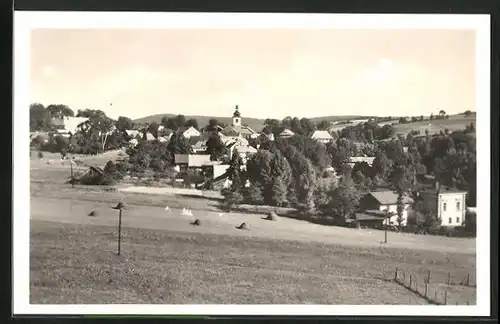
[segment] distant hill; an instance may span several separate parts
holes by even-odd
[[[214,118],[223,123],[231,125],[232,121],[232,117],[203,116],[189,115],[185,115],[186,119],[191,119],[193,118],[197,120],[200,127],[207,125],[210,119]],[[316,123],[322,120],[333,121],[337,121],[359,119],[363,119],[374,118],[369,116],[363,116],[348,115],[344,116],[332,116],[318,117],[310,118],[310,120]],[[153,123],[151,122],[161,123],[161,120],[165,117],[175,117],[175,114],[156,114],[134,120],[134,123]],[[243,116],[242,119],[244,124],[255,130],[259,132],[263,129],[264,125],[264,119],[252,118]]]

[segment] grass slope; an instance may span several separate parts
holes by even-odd
[[[188,233],[130,228],[123,228],[122,255],[116,256],[116,226],[65,224],[31,220],[30,303],[230,303],[365,304],[421,304],[426,302],[393,283],[382,280],[392,276],[395,266],[416,272],[429,268],[433,269],[433,281],[445,280],[446,272],[469,266],[469,258],[459,255],[392,249],[372,249],[243,237],[234,237],[201,233]],[[448,294],[455,302],[474,304],[475,290],[468,293]]]

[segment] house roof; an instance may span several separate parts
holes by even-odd
[[[288,129],[284,129],[279,135],[280,136],[292,136],[294,135],[294,131],[293,133],[292,131]]]
[[[456,193],[467,193],[466,191],[446,186],[440,185],[439,190],[438,190],[434,187],[421,190],[419,193],[425,195],[437,195],[439,192],[439,194]]]
[[[134,137],[138,135],[139,134],[141,133],[137,130],[125,130],[125,132],[126,132],[128,136]]]
[[[234,149],[238,151],[238,153],[255,153],[258,151],[254,147],[246,145],[236,144],[234,145]]]
[[[206,147],[206,141],[202,140],[198,140],[193,146],[192,144],[192,148],[195,149],[205,149]]]
[[[334,138],[329,134],[329,132],[325,130],[316,130],[311,136],[312,139],[317,139],[322,140],[320,139],[326,140],[326,139],[330,140]]]
[[[192,126],[187,127],[183,126],[182,126],[177,129],[177,133],[184,133],[189,130],[192,131],[194,130],[196,133],[200,134],[198,130]]]
[[[349,163],[352,163],[365,162],[371,165],[371,163],[372,165],[375,158],[376,157],[350,157],[349,159]]]
[[[381,205],[393,205],[397,203],[397,200],[398,196],[395,192],[391,191],[373,191],[375,192],[370,192],[369,195],[370,195],[376,199]],[[413,203],[413,199],[406,195],[403,198],[403,203],[405,204],[409,204]]]
[[[247,126],[226,126],[222,131],[223,134],[227,136],[229,136],[232,134],[236,134],[251,135],[257,132],[254,131],[254,130]]]

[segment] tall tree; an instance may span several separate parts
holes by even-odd
[[[34,103],[30,105],[30,131],[47,130],[50,126],[50,117],[45,108],[42,104],[38,103]]]
[[[360,198],[360,194],[357,190],[354,182],[349,175],[342,176],[342,178],[337,188],[331,192],[330,197],[330,210],[334,213],[334,217],[341,222],[345,220],[355,212],[359,205]]]
[[[210,160],[215,161],[220,160],[223,156],[228,154],[228,150],[227,148],[222,141],[219,136],[214,134],[210,136],[206,143],[206,149],[205,153],[210,155]]]
[[[273,157],[271,161],[271,173],[273,178],[272,185],[272,194],[271,198],[273,205],[279,207],[284,206],[288,203],[287,199],[288,187],[292,179],[291,169],[288,162],[278,149],[277,151],[274,152]]]
[[[74,112],[67,105],[59,104],[52,104],[48,106],[47,106],[46,110],[52,118],[74,117]]]
[[[189,127],[194,127],[196,129],[200,128],[199,127],[198,121],[196,119],[192,118],[193,119],[189,119],[185,122],[184,126]]]
[[[133,129],[134,125],[133,121],[130,118],[122,116],[119,116],[117,121],[116,124],[116,128],[121,131]]]

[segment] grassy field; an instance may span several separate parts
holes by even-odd
[[[432,267],[437,276],[447,270],[454,271],[468,262],[468,258],[460,255],[450,255],[446,257],[438,253],[427,252],[425,257],[417,251],[390,249],[371,249],[289,241],[256,239],[249,237],[235,237],[202,233],[189,233],[133,228],[124,228],[123,233],[122,256],[116,256],[116,227],[37,221],[31,221],[31,303],[240,303],[391,304],[424,304],[422,300],[395,284],[382,280],[392,275],[392,264],[399,264],[416,271],[422,268]],[[453,301],[474,304],[474,291],[457,295]]]
[[[400,124],[394,125],[396,132],[407,133],[413,130],[417,130],[420,131],[420,134],[425,134],[426,128],[432,134],[442,131],[444,132],[447,128],[450,132],[459,130],[463,130],[472,122],[476,122],[475,116],[471,116],[467,117],[460,115],[455,116],[450,116],[449,119],[440,119],[429,121],[422,121],[405,124]]]
[[[396,267],[414,275],[421,283],[430,269],[433,278],[429,293],[442,295],[447,290],[449,304],[475,304],[476,288],[446,285],[448,272],[456,279],[471,274],[471,282],[475,283],[475,240],[390,233],[388,244],[380,244],[384,232],[372,230],[361,230],[318,225],[299,220],[283,218],[275,222],[262,219],[264,215],[232,213],[220,214],[217,203],[211,200],[170,195],[150,195],[109,191],[94,187],[78,186],[74,189],[63,183],[68,175],[65,169],[52,166],[32,168],[31,174],[30,303],[285,303],[358,304],[426,304],[424,300],[388,279],[392,278]],[[122,255],[116,256],[116,235],[117,212],[111,209],[121,199],[128,204],[123,216]],[[180,215],[181,208],[192,209],[194,217]],[[251,227],[248,231],[235,229],[243,221]],[[201,226],[190,225],[195,218],[201,219]],[[95,217],[86,216],[92,209],[98,213]],[[168,212],[164,209],[167,204],[172,209]]]

